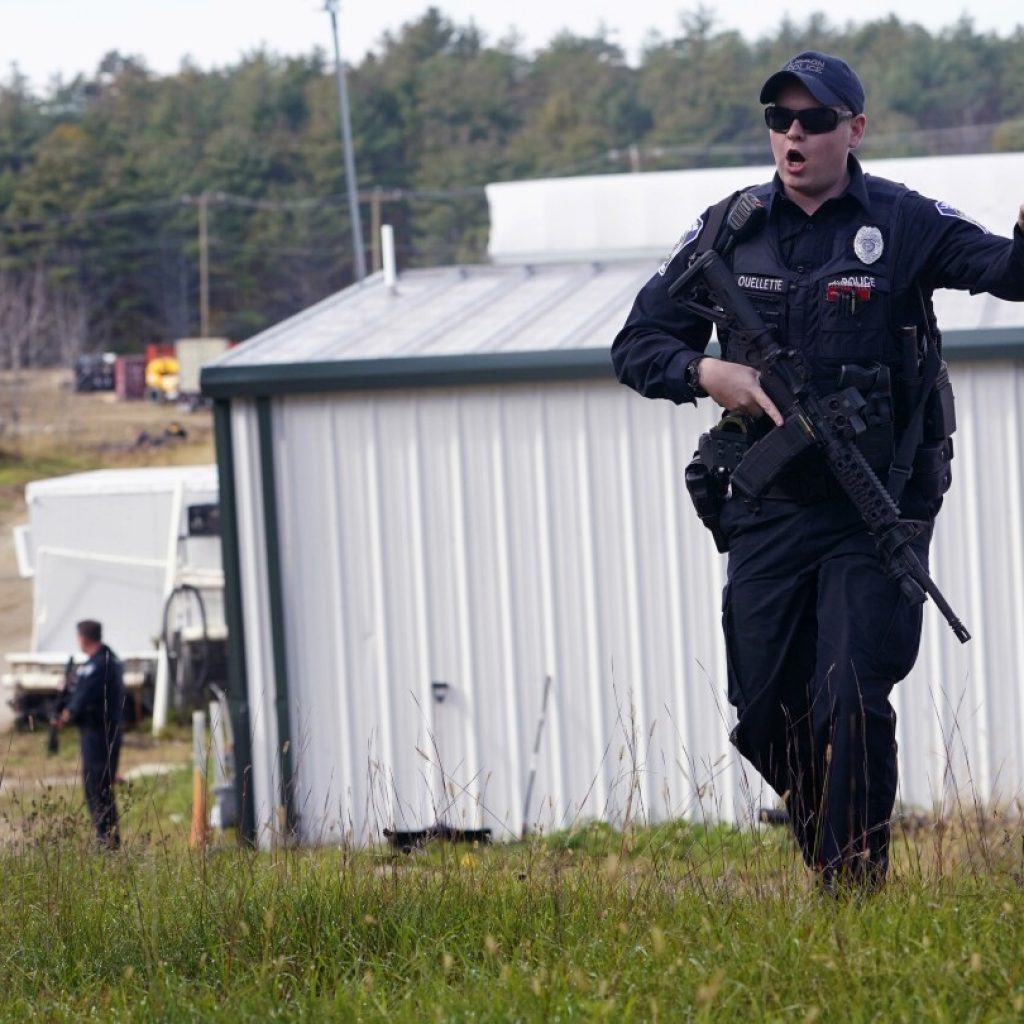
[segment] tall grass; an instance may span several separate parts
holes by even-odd
[[[947,821],[916,819],[896,832],[892,882],[871,899],[829,900],[813,892],[784,830],[696,826],[679,822],[618,832],[598,823],[514,845],[476,848],[435,845],[411,855],[341,849],[249,851],[234,847],[192,852],[185,846],[188,772],[142,784],[126,800],[125,849],[116,855],[93,852],[82,815],[71,800],[40,798],[33,807],[8,809],[12,831],[0,856],[0,1020],[202,1020],[485,1021],[824,1020],[988,1021],[1017,1019],[1024,1011],[1024,903],[1021,896],[1023,837],[1019,824],[983,816]]]

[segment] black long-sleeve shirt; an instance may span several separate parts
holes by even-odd
[[[125,698],[122,663],[108,646],[104,644],[77,671],[75,684],[68,706],[72,721],[79,726],[89,728],[110,728],[121,723]]]

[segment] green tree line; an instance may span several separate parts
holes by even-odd
[[[207,194],[212,333],[243,339],[353,281],[353,264],[333,67],[321,51],[288,57],[257,51],[227,69],[205,71],[186,63],[173,75],[157,76],[136,60],[111,52],[92,75],[57,82],[38,96],[14,67],[0,87],[0,365],[54,361],[82,348],[128,350],[198,332],[198,199]],[[967,18],[937,34],[894,18],[838,28],[819,15],[802,24],[784,19],[775,35],[754,41],[718,28],[708,8],[681,14],[677,36],[652,37],[634,65],[607,36],[561,35],[529,56],[514,39],[489,42],[473,27],[456,24],[435,8],[382,40],[378,49],[349,68],[349,87],[364,232],[369,247],[376,214],[395,227],[400,267],[484,260],[488,226],[483,184],[499,180],[761,162],[768,156],[756,93],[766,76],[797,50],[810,47],[841,53],[859,70],[868,88],[869,156],[1024,149],[1024,27],[1008,38],[977,32]]]

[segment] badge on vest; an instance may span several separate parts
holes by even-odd
[[[882,235],[879,227],[866,225],[858,229],[853,242],[854,253],[861,262],[867,265],[875,263],[883,254],[884,246]]]

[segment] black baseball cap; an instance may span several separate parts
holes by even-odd
[[[863,112],[865,97],[864,89],[857,75],[846,62],[835,56],[816,51],[804,51],[791,59],[777,72],[768,78],[760,92],[760,103],[772,103],[780,89],[788,81],[794,79],[804,85],[816,100],[828,106],[849,108],[855,115]]]

